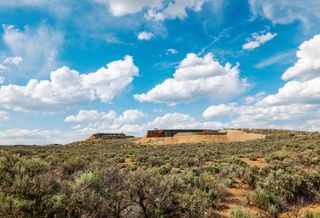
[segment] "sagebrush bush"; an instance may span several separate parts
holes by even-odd
[[[281,169],[276,171],[271,171],[269,175],[263,184],[264,188],[270,192],[283,199],[289,203],[295,202],[300,198],[308,200],[314,197],[313,186],[311,182],[307,180],[307,178],[297,173],[290,173]]]
[[[259,188],[255,190],[252,197],[253,205],[254,205],[259,208],[268,212],[269,212],[272,217],[276,217],[279,213],[279,207],[275,196],[274,195],[274,194],[269,193],[266,191],[260,188]]]
[[[231,214],[232,218],[250,218],[250,216],[247,212],[243,211],[239,208],[234,208],[233,210],[232,208]]]

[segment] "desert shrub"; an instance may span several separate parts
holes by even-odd
[[[171,166],[169,165],[163,165],[165,166],[160,166],[162,167],[158,168],[159,173],[162,175],[163,175],[167,174],[171,172]]]
[[[227,179],[226,177],[225,184],[226,186],[230,188],[233,187],[234,187],[235,181],[232,177],[228,177]]]
[[[178,188],[181,186],[177,183],[174,177],[160,177],[159,174],[155,174],[147,171],[148,172],[136,172],[131,174],[129,180],[129,191],[130,201],[132,202],[131,211],[131,216],[136,217],[171,217],[176,214],[185,213],[179,206],[179,200],[177,200],[177,196],[179,196],[176,191],[182,192],[183,189]]]
[[[63,168],[66,174],[69,175],[70,175],[77,171],[84,170],[87,165],[87,162],[80,158],[75,158],[77,159],[72,159],[66,160],[63,164]]]
[[[117,155],[117,156],[114,157],[115,162],[120,163],[126,162],[125,161],[125,157]]]
[[[150,157],[148,160],[148,162],[149,166],[154,167],[159,167],[164,164],[163,160],[160,159],[156,157]]]
[[[225,185],[221,182],[209,175],[203,174],[205,175],[199,175],[197,171],[193,171],[193,174],[189,177],[187,182],[193,187],[194,187],[201,190],[206,197],[213,203],[217,201],[222,201],[226,195],[227,191]]]
[[[253,153],[249,155],[249,159],[253,161],[256,161],[258,158],[257,154]]]
[[[71,185],[67,185],[63,193],[66,193],[66,195],[55,196],[54,202],[55,208],[62,209],[58,206],[65,203],[64,210],[65,216],[78,217],[119,217],[127,208],[127,204],[128,200],[125,196],[127,185],[125,181],[125,177],[115,168],[111,166],[111,167],[100,170],[88,171],[83,173],[78,177],[74,181]]]
[[[311,170],[309,174],[309,177],[310,181],[317,190],[318,191],[320,191],[320,172],[316,170]]]
[[[286,202],[293,203],[300,199],[308,200],[314,196],[312,184],[303,176],[299,174],[295,173],[290,173],[281,169],[276,171],[271,171],[269,175],[263,184],[264,188],[265,189],[286,201]]]
[[[143,163],[147,163],[149,158],[147,155],[139,155],[135,158],[135,162]]]
[[[211,165],[207,167],[206,166],[206,171],[212,174],[218,174],[220,172],[220,168],[217,164],[213,164]]]
[[[269,193],[264,190],[260,188],[259,188],[255,190],[253,194],[253,204],[257,207],[269,212],[273,217],[276,217],[278,215],[279,211],[278,204],[274,195]]]
[[[270,204],[268,211],[271,216],[275,218],[278,217],[279,212],[280,212],[278,207],[277,206],[272,204],[271,206]]]
[[[308,210],[304,213],[304,217],[307,218],[320,218],[320,212],[312,212]]]
[[[45,215],[49,209],[48,203],[50,198],[53,193],[59,192],[60,187],[58,182],[53,175],[48,172],[50,168],[50,164],[38,158],[31,157],[33,158],[20,157],[15,155],[11,156],[3,155],[0,159],[0,178],[1,176],[0,185],[1,194],[0,201],[1,206],[0,209],[8,216],[18,215],[24,217],[40,217]],[[4,160],[7,162],[4,164]]]
[[[246,212],[243,211],[239,208],[234,208],[233,210],[232,208],[231,214],[232,218],[250,218],[250,215]]]
[[[248,185],[249,185],[250,188],[255,188],[256,186],[257,178],[258,168],[256,167],[249,167],[251,168],[247,168],[247,169],[242,177],[244,183]]]
[[[194,218],[203,217],[206,210],[210,205],[207,199],[203,197],[203,193],[199,190],[195,190],[191,192],[174,193],[175,199],[175,200],[178,204],[181,211],[181,214],[184,214],[186,218],[187,217],[192,217]]]

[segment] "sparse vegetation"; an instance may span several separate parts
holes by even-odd
[[[251,211],[241,209],[249,205],[259,211],[260,217],[277,217],[281,213],[310,204],[319,202],[320,180],[320,133],[314,133],[276,130],[245,130],[268,135],[265,139],[244,142],[222,143],[183,144],[159,146],[153,145],[137,145],[131,140],[103,140],[75,143],[63,146],[33,147],[5,146],[0,147],[0,217],[218,217],[224,207],[232,217],[256,217]],[[229,190],[246,189],[246,203],[240,200],[234,203],[240,207],[229,206],[229,200],[234,194]],[[251,166],[240,159],[247,156],[252,162],[265,158],[266,167]],[[303,213],[303,217],[319,217],[319,213],[307,211]]]

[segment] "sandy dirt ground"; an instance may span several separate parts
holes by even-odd
[[[225,202],[222,206],[222,209],[218,210],[216,213],[216,217],[227,218],[231,217],[231,213],[232,209],[237,208],[239,208],[244,211],[248,213],[253,217],[258,217],[265,218],[269,217],[267,213],[255,207],[250,204],[250,200],[253,191],[248,187],[242,184],[238,181],[237,183],[236,181],[235,187],[231,188],[228,189],[228,195]]]
[[[150,138],[144,137],[137,140],[136,142],[142,144],[150,144],[165,145],[172,144],[193,143],[200,143],[221,142],[236,142],[252,140],[261,139],[265,138],[266,136],[261,134],[249,133],[243,131],[237,130],[226,130],[227,134],[225,135],[191,135],[193,134],[187,135],[177,135],[173,137],[155,138]]]
[[[295,217],[302,218],[306,217],[305,215],[308,211],[314,213],[320,213],[320,203],[316,204],[307,205],[302,207],[297,208],[293,208],[289,211],[291,212],[286,212],[279,215],[279,218],[288,218]]]

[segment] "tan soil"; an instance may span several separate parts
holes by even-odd
[[[251,167],[253,166],[257,166],[259,168],[265,168],[269,165],[268,164],[265,159],[266,158],[258,158],[258,159],[254,161],[249,159],[250,158],[239,158]]]
[[[130,165],[132,165],[132,159],[130,158],[126,158],[125,160],[125,164]]]
[[[304,218],[307,211],[309,211],[313,213],[320,213],[320,203],[316,204],[307,205],[302,207],[296,208],[292,208],[291,207],[290,212],[286,212],[279,215],[279,218],[292,218],[290,217]]]
[[[146,144],[166,145],[171,144],[193,143],[199,143],[220,142],[235,142],[252,140],[261,139],[265,138],[266,136],[261,134],[249,133],[238,130],[227,130],[227,134],[225,135],[197,135],[187,134],[177,135],[173,137],[155,138],[150,138],[144,137],[136,141],[137,143]]]
[[[245,211],[251,215],[251,217],[268,217],[267,213],[251,205],[250,204],[250,199],[252,194],[252,190],[248,187],[243,185],[239,182],[236,182],[235,187],[233,188],[229,188],[228,191],[228,195],[224,204],[220,206],[223,208],[217,212],[216,213],[217,216],[223,218],[231,217],[231,213],[232,209],[236,208],[240,208],[241,210]]]

